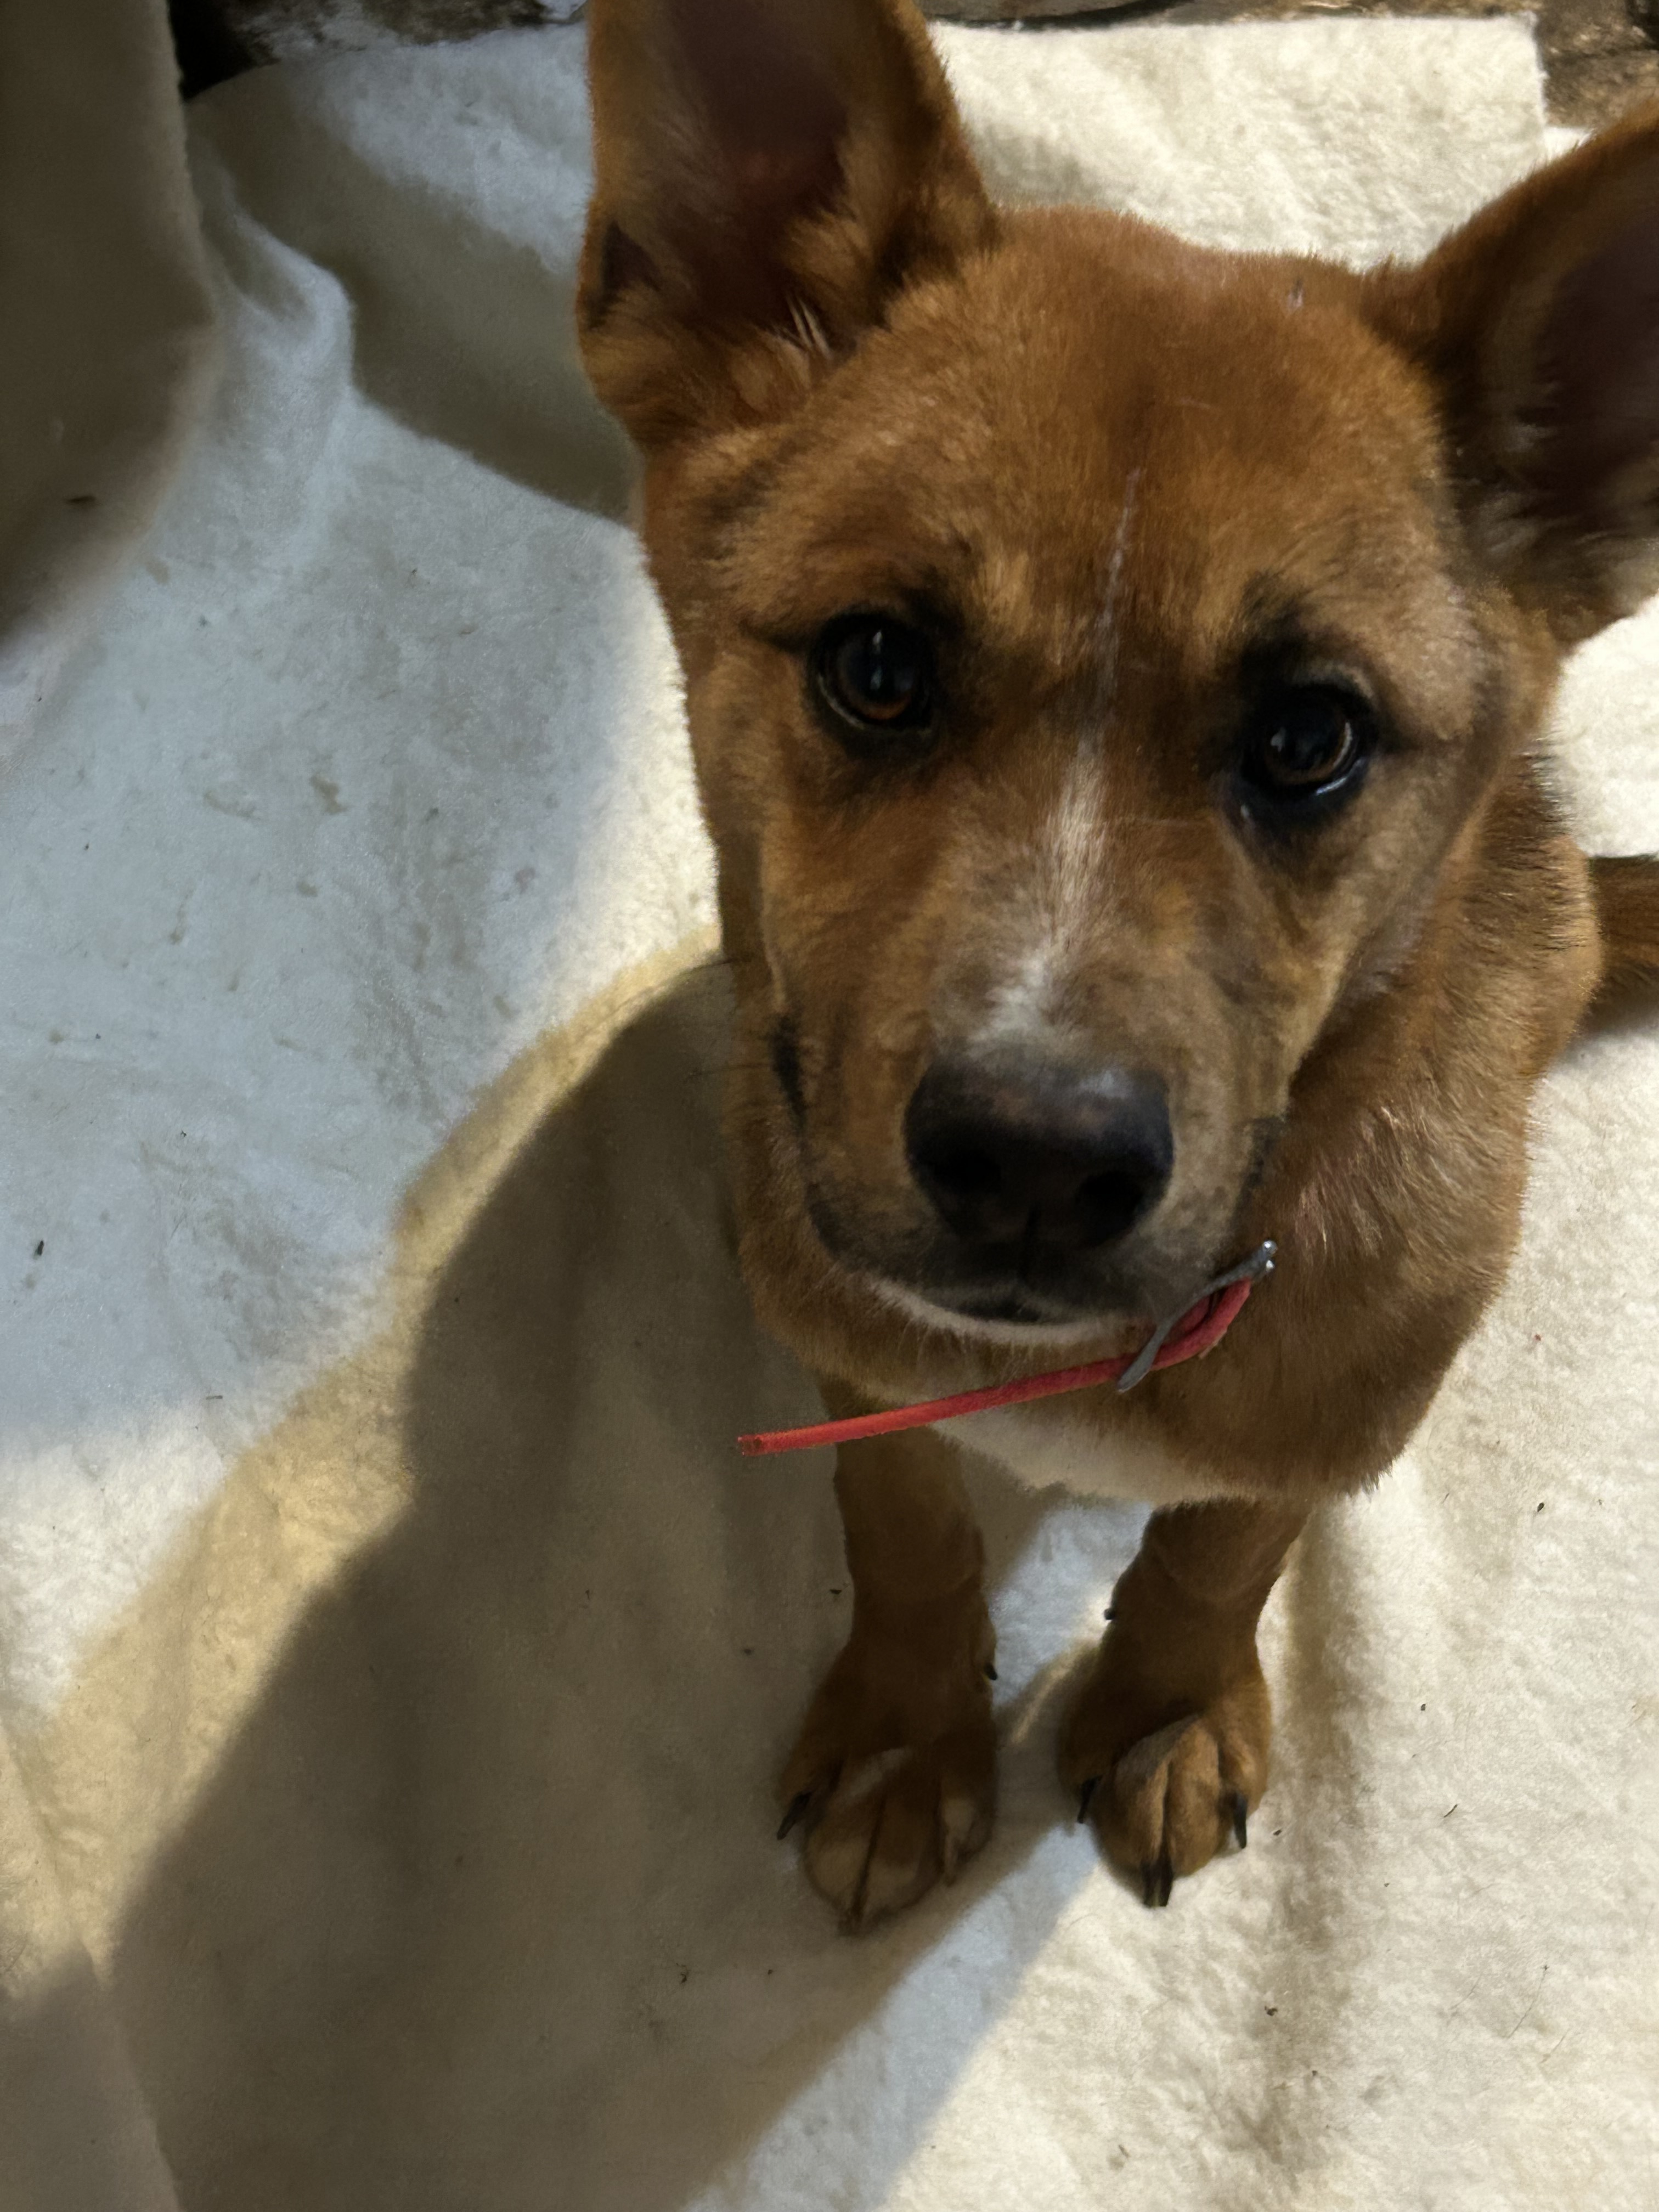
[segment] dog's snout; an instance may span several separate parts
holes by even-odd
[[[1173,1137],[1164,1085],[1152,1075],[1110,1066],[1080,1070],[941,1059],[927,1069],[907,1109],[905,1136],[912,1173],[949,1229],[975,1247],[1016,1248],[1027,1257],[1087,1251],[1121,1238],[1154,1206],[1168,1185],[1173,1164]]]

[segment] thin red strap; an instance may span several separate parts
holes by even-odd
[[[757,1456],[866,1439],[968,1414],[1079,1389],[1117,1379],[1133,1364],[1136,1354],[1127,1354],[883,1412],[797,1428],[739,1437],[738,1449],[746,1455]],[[1152,1365],[1159,1370],[1206,1352],[1218,1342],[1249,1298],[1255,1279],[1248,1278],[1228,1285],[1196,1306],[1159,1350]]]

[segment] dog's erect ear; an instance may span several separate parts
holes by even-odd
[[[1651,110],[1530,177],[1448,240],[1416,270],[1381,270],[1370,283],[1378,325],[1430,369],[1441,392],[1456,471],[1481,550],[1514,590],[1541,608],[1560,639],[1571,643],[1632,610],[1659,586],[1659,110]]]
[[[643,446],[780,412],[878,320],[896,289],[951,267],[990,237],[995,219],[968,151],[943,74],[909,0],[591,0],[587,13],[596,171],[577,306],[586,364],[599,396]]]

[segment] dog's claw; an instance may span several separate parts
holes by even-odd
[[[997,1671],[994,1663],[988,1661],[984,1665],[983,1671],[986,1678],[992,1681],[995,1681],[999,1679]]]
[[[784,1814],[776,1832],[776,1839],[781,1841],[786,1838],[805,1814],[811,1802],[812,1793],[809,1790],[799,1793],[793,1798]]]
[[[1231,1793],[1229,1802],[1233,1831],[1239,1850],[1246,1849],[1248,1843],[1247,1816],[1247,1803],[1243,1793],[1236,1790]]]
[[[1144,1904],[1149,1907],[1168,1907],[1175,1880],[1173,1864],[1166,1851],[1156,1861],[1147,1861],[1141,1868]]]
[[[1093,1796],[1101,1778],[1097,1776],[1092,1776],[1085,1780],[1080,1788],[1077,1820],[1079,1825],[1086,1822]]]
[[[1166,1907],[1169,1904],[1175,1877],[1171,1858],[1166,1851],[1157,1862],[1148,1861],[1142,1864],[1143,1902],[1147,1906]]]

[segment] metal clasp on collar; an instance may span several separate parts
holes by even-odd
[[[1241,1281],[1255,1281],[1273,1273],[1277,1250],[1275,1240],[1266,1240],[1245,1258],[1205,1285],[1197,1297],[1168,1316],[1158,1326],[1136,1358],[1118,1380],[1115,1388],[1120,1394],[1132,1389],[1151,1372],[1159,1352],[1170,1334],[1206,1300]]]

